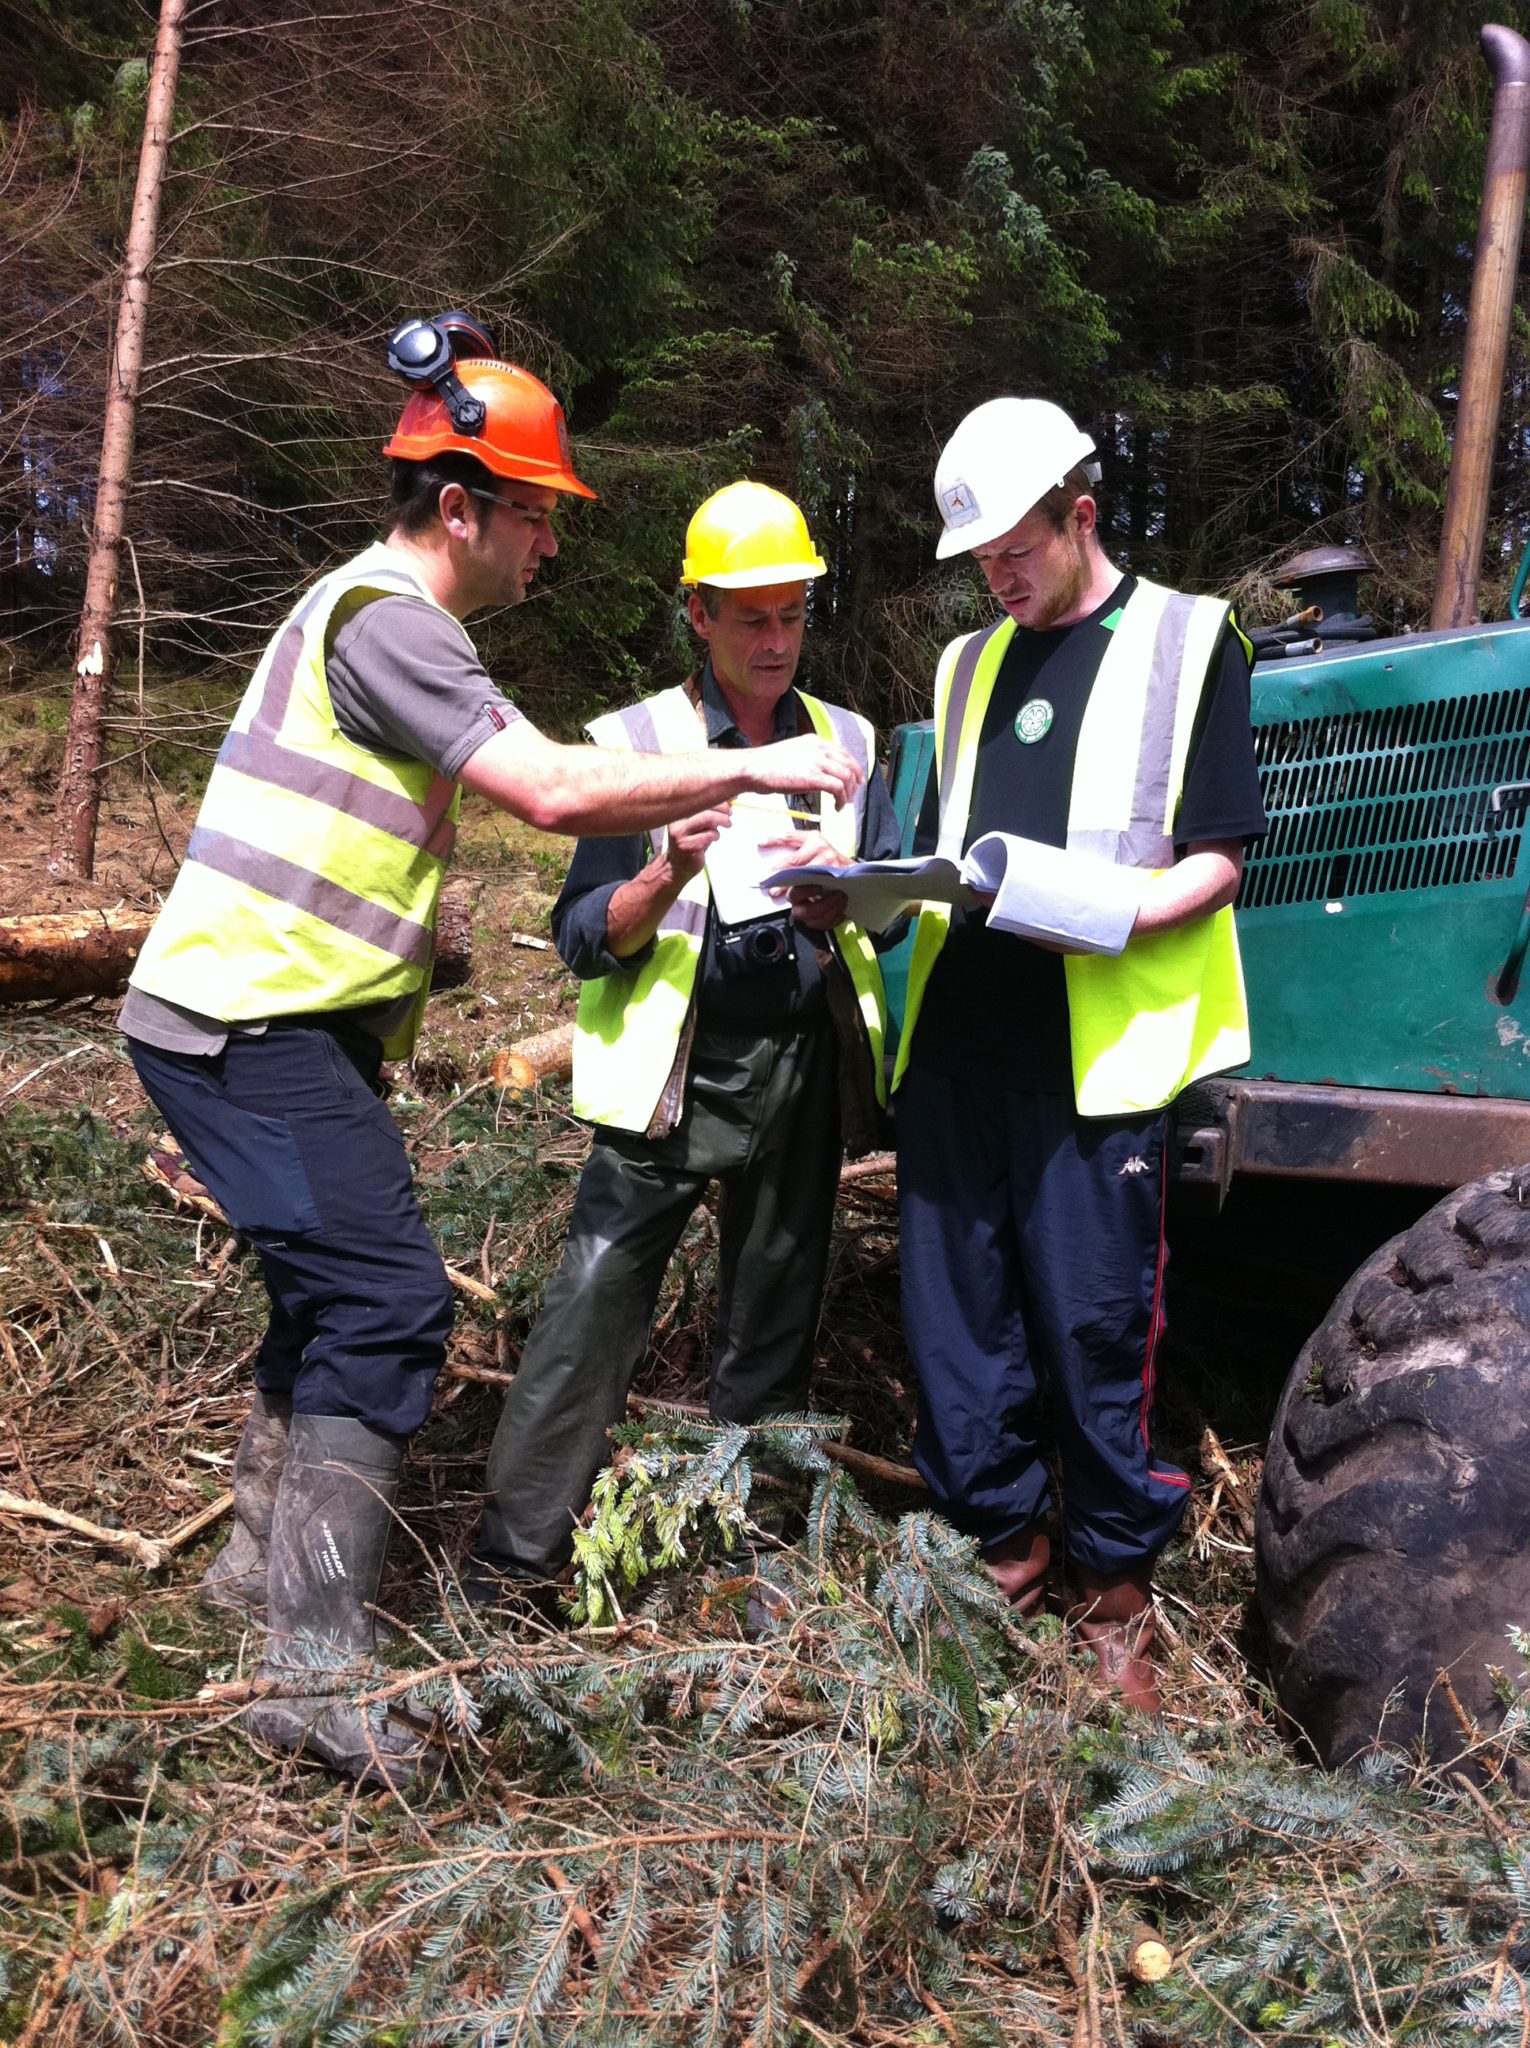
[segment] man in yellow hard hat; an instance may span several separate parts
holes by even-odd
[[[884,1100],[882,983],[874,946],[845,916],[843,895],[795,890],[791,904],[737,902],[740,872],[895,854],[897,833],[867,721],[794,688],[811,580],[825,572],[798,507],[768,486],[741,480],[712,495],[690,521],[683,573],[689,616],[705,657],[686,683],[591,723],[590,736],[616,753],[685,751],[703,736],[713,752],[738,755],[811,731],[838,741],[866,772],[852,801],[814,803],[772,823],[720,806],[704,806],[660,832],[580,842],[552,919],[559,952],[583,982],[574,1051],[574,1109],[596,1125],[564,1252],[510,1390],[488,1462],[489,1499],[464,1584],[470,1598],[490,1603],[514,1582],[547,1581],[570,1559],[573,1531],[625,1407],[667,1263],[710,1181],[721,1183],[718,1301],[709,1380],[711,1414],[739,1423],[805,1408],[843,1135],[864,1149]]]
[[[377,1722],[291,1683],[319,1665],[364,1661],[405,1444],[427,1415],[452,1319],[452,1293],[420,1215],[402,1142],[376,1090],[382,1060],[410,1052],[427,988],[436,910],[463,787],[549,831],[630,834],[751,791],[819,791],[853,802],[865,767],[817,731],[737,756],[691,747],[643,756],[558,744],[540,734],[483,671],[462,621],[485,606],[519,603],[557,547],[551,519],[563,495],[594,496],[574,474],[561,407],[524,369],[495,360],[482,329],[458,315],[408,323],[391,337],[390,360],[414,388],[391,442],[393,513],[387,537],[311,585],[273,637],[223,743],[177,880],[137,962],[121,1020],[140,1079],[229,1219],[257,1249],[271,1300],[271,1321],[256,1358],[256,1401],[235,1462],[236,1532],[204,1584],[206,1598],[267,1619],[264,1676],[288,1683],[248,1713],[253,1732],[370,1782],[406,1783],[428,1753],[420,1730],[400,1711]]]

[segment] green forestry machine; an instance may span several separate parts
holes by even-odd
[[[1363,548],[1315,549],[1279,573],[1298,605],[1284,626],[1254,633],[1253,724],[1270,834],[1249,857],[1236,915],[1251,1009],[1252,1057],[1246,1068],[1190,1090],[1176,1105],[1172,1157],[1178,1177],[1223,1197],[1236,1175],[1453,1190],[1409,1230],[1381,1247],[1348,1282],[1292,1370],[1271,1433],[1257,1520],[1257,1580],[1278,1696],[1326,1763],[1350,1761],[1377,1746],[1427,1747],[1446,1760],[1502,1720],[1504,1682],[1528,1675],[1508,1631],[1530,1627],[1530,697],[1530,620],[1521,611],[1530,551],[1516,576],[1508,621],[1478,621],[1479,574],[1530,167],[1530,42],[1492,25],[1481,33],[1496,90],[1443,540],[1430,630],[1379,638],[1358,609],[1357,578],[1373,565]],[[892,766],[910,837],[933,748],[928,726],[901,729]]]

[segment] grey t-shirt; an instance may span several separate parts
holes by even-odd
[[[337,725],[344,736],[363,746],[424,761],[453,781],[478,747],[523,716],[487,675],[462,628],[440,610],[410,597],[385,595],[346,612],[333,632],[326,672]]]
[[[325,665],[337,727],[348,740],[376,751],[423,761],[454,781],[479,746],[524,716],[487,675],[460,626],[436,607],[406,596],[383,596],[340,612]],[[224,1021],[174,1005],[130,985],[118,1022],[125,1034],[165,1050],[205,1055],[221,1051],[231,1027]],[[393,1002],[346,1011],[348,1023],[381,1038],[400,1026],[416,998],[408,995]],[[244,1032],[265,1030],[263,1021],[233,1027]]]

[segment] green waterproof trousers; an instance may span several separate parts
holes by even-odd
[[[684,1112],[673,1133],[659,1140],[599,1129],[580,1183],[562,1263],[549,1285],[499,1421],[487,1467],[488,1500],[468,1570],[469,1584],[497,1575],[544,1580],[565,1565],[593,1480],[610,1455],[607,1430],[624,1418],[629,1387],[645,1352],[652,1315],[668,1262],[709,1182],[720,1182],[718,1296],[709,1381],[711,1414],[741,1423],[805,1408],[841,1153],[836,1039],[827,1022],[798,1035],[737,1036],[697,1031]]]

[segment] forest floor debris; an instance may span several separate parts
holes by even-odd
[[[405,1689],[440,1716],[453,1768],[428,1798],[364,1795],[301,1763],[257,1757],[240,1733],[257,1647],[231,1617],[204,1614],[193,1589],[215,1546],[265,1302],[258,1275],[222,1225],[142,1174],[158,1126],[122,1057],[107,1004],[0,1017],[0,1456],[0,2037],[29,2048],[190,2048],[381,2041],[607,2044],[945,2044],[1522,2043],[1529,2022],[1530,1866],[1513,1776],[1525,1753],[1522,1708],[1484,1748],[1482,1790],[1389,1761],[1337,1778],[1303,1763],[1262,1682],[1248,1538],[1261,1427],[1310,1305],[1289,1277],[1300,1247],[1279,1233],[1279,1308],[1247,1308],[1270,1232],[1248,1231],[1245,1267],[1188,1239],[1172,1310],[1164,1447],[1195,1474],[1195,1500],[1160,1576],[1168,1719],[1152,1730],[1098,1701],[1054,1611],[1017,1626],[962,1541],[906,1485],[914,1385],[898,1331],[896,1213],[875,1173],[843,1190],[811,1416],[753,1433],[707,1424],[702,1404],[716,1219],[701,1208],[667,1282],[634,1408],[584,1531],[569,1611],[489,1626],[455,1597],[498,1403],[561,1242],[586,1142],[558,1087],[519,1097],[477,1082],[508,1035],[557,1023],[567,985],[534,949],[514,949],[532,983],[446,995],[393,1100],[444,1257],[469,1280],[433,1417],[414,1445],[382,1607],[397,1625],[384,1668],[355,1682],[372,1706]],[[1133,1965],[1148,1930],[1172,1959],[1157,1978]],[[512,932],[538,920],[521,900],[502,916]]]

